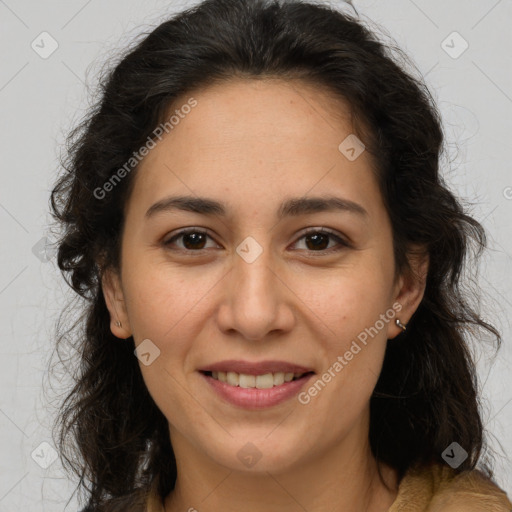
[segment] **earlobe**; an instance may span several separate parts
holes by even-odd
[[[426,286],[429,264],[429,256],[427,251],[415,251],[409,257],[409,262],[410,268],[399,277],[398,284],[398,291],[393,301],[400,303],[402,307],[397,317],[401,324],[406,326],[422,301]],[[388,334],[388,339],[392,339],[405,330],[396,321]]]
[[[110,328],[113,335],[121,339],[128,339],[132,334],[127,314],[123,291],[118,273],[110,269],[102,271],[101,278],[102,290],[110,316]]]

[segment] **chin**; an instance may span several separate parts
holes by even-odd
[[[264,434],[252,435],[248,433],[236,435],[225,440],[218,446],[209,448],[208,453],[216,462],[232,471],[259,474],[271,473],[276,474],[286,471],[300,463],[301,455],[298,446],[304,447],[305,443],[293,442],[293,437],[287,436],[285,432],[270,434],[271,430],[266,429]]]

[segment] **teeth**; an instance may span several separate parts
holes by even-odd
[[[227,383],[233,386],[238,386],[239,384],[239,374],[238,374],[234,372],[227,372]]]
[[[255,387],[256,383],[256,378],[254,375],[250,375],[240,374],[239,377],[239,386],[245,388],[251,388]]]
[[[303,375],[302,373],[284,372],[269,373],[257,376],[244,374],[240,374],[233,372],[225,372],[220,371],[216,372],[212,372],[212,377],[217,380],[224,382],[232,386],[238,386],[244,388],[268,389],[274,386],[279,386],[285,382],[289,382]]]

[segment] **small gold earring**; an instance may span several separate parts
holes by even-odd
[[[396,319],[396,325],[400,327],[403,331],[406,331],[406,325],[402,324],[399,319]]]
[[[120,321],[116,321],[116,325],[117,327],[121,327],[122,325]]]

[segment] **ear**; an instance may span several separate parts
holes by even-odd
[[[110,328],[113,335],[119,338],[124,339],[129,338],[132,334],[125,303],[124,294],[121,285],[119,273],[111,269],[105,269],[101,275],[101,280],[102,288],[106,304],[110,314]],[[117,325],[118,321],[122,325]]]
[[[429,255],[424,247],[414,246],[409,249],[408,257],[410,269],[407,269],[403,274],[399,276],[394,292],[394,299],[393,303],[398,303],[402,306],[396,316],[402,324],[408,324],[415,311],[416,311],[423,298],[425,289],[429,265]],[[389,327],[388,334],[388,339],[392,339],[402,332],[401,328],[393,322]]]

